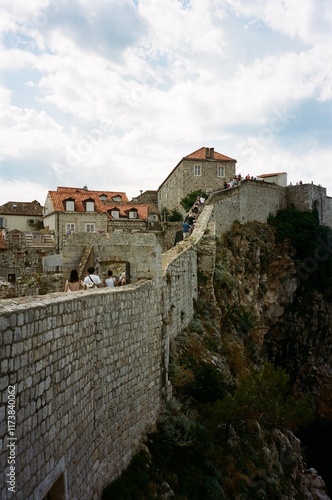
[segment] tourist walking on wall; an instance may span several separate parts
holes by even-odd
[[[185,223],[186,221],[189,225],[189,232],[191,233],[193,230],[194,226],[194,222],[195,222],[193,214],[189,213],[188,214],[185,219]]]
[[[67,292],[72,292],[87,288],[86,287],[85,284],[79,279],[78,272],[76,269],[72,269],[74,270],[71,270],[69,279],[66,281],[64,291]]]
[[[184,239],[188,237],[189,237],[190,233],[190,226],[188,222],[186,221],[184,221],[182,225],[183,237]]]
[[[88,289],[92,288],[96,288],[96,287],[100,288],[102,285],[101,279],[99,277],[96,273],[96,269],[93,267],[89,267],[88,270],[88,276],[84,279],[84,283]]]
[[[124,270],[119,277],[118,282],[118,286],[122,286],[126,285],[126,274]]]
[[[108,287],[115,287],[117,285],[117,281],[115,277],[113,277],[113,272],[112,270],[108,270],[108,278],[105,279],[105,286]]]

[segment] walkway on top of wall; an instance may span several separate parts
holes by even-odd
[[[162,254],[162,273],[164,277],[166,273],[168,266],[177,258],[180,253],[187,251],[187,250],[197,246],[208,229],[210,233],[215,234],[215,228],[213,220],[213,215],[214,205],[205,205],[200,214],[192,234],[187,238],[178,243],[174,247],[167,251]]]

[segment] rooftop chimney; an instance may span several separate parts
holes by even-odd
[[[205,148],[205,158],[208,159],[214,159],[214,148]]]

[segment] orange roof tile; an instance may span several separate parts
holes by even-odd
[[[148,204],[139,204],[128,201],[127,195],[123,192],[98,191],[83,189],[85,188],[59,187],[58,186],[57,191],[49,191],[48,196],[52,202],[54,211],[59,212],[66,212],[64,201],[69,200],[73,200],[75,203],[75,212],[84,213],[86,212],[84,202],[93,200],[95,211],[99,213],[107,213],[111,219],[110,211],[113,209],[118,209],[120,218],[128,218],[128,214],[131,209],[137,210],[139,220],[147,220],[149,211]],[[113,199],[117,197],[121,197],[121,201],[115,200]]]
[[[213,151],[213,158],[211,159],[222,161],[232,161],[232,162],[236,161],[236,160],[214,151],[214,148],[210,148],[202,147],[196,151],[184,157],[184,159],[203,160],[210,160],[210,153],[208,150]]]
[[[118,204],[114,203],[111,205],[107,206],[105,210],[108,214],[110,219],[114,219],[110,212],[113,210],[119,210],[119,217],[122,218],[122,217],[127,218],[129,217],[129,211],[133,210],[137,210],[138,217],[137,218],[141,220],[148,220],[149,208],[147,204],[133,204],[129,202],[125,204],[124,203]]]
[[[65,212],[65,207],[64,202],[69,199],[74,200],[75,202],[75,212],[85,212],[84,201],[93,200],[95,204],[95,210],[98,212],[106,212],[105,207],[107,204],[109,209],[110,204],[119,203],[112,198],[119,196],[121,197],[122,202],[128,202],[127,195],[123,192],[98,191],[81,188],[63,187],[58,187],[56,191],[49,191],[48,195],[53,205],[54,212]],[[101,197],[105,197],[105,201],[102,201]]]
[[[257,177],[264,178],[269,177],[273,177],[285,174],[288,172],[280,172],[278,173],[271,173],[258,175]]]

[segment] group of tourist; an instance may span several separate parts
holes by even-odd
[[[88,274],[83,281],[79,278],[78,272],[75,268],[71,271],[69,279],[66,281],[64,291],[67,292],[71,292],[88,289],[97,288],[108,287],[113,288],[113,287],[126,285],[126,277],[125,272],[122,272],[120,276],[118,277],[113,276],[113,271],[108,269],[107,277],[102,281],[98,275],[94,267],[88,267]]]
[[[234,187],[240,184],[242,177],[240,173],[239,175],[233,178],[228,182],[225,181],[224,184],[224,189],[226,189]]]
[[[203,208],[205,203],[205,198],[202,196],[198,196],[194,204],[188,212],[182,225],[183,239],[187,238],[193,231],[199,215]]]
[[[238,186],[241,182],[242,178],[241,174],[239,174],[233,178],[228,182],[225,181],[224,184],[224,189],[232,188],[233,187]],[[253,176],[250,176],[250,174],[247,174],[244,179],[247,180],[255,180],[257,179]]]

